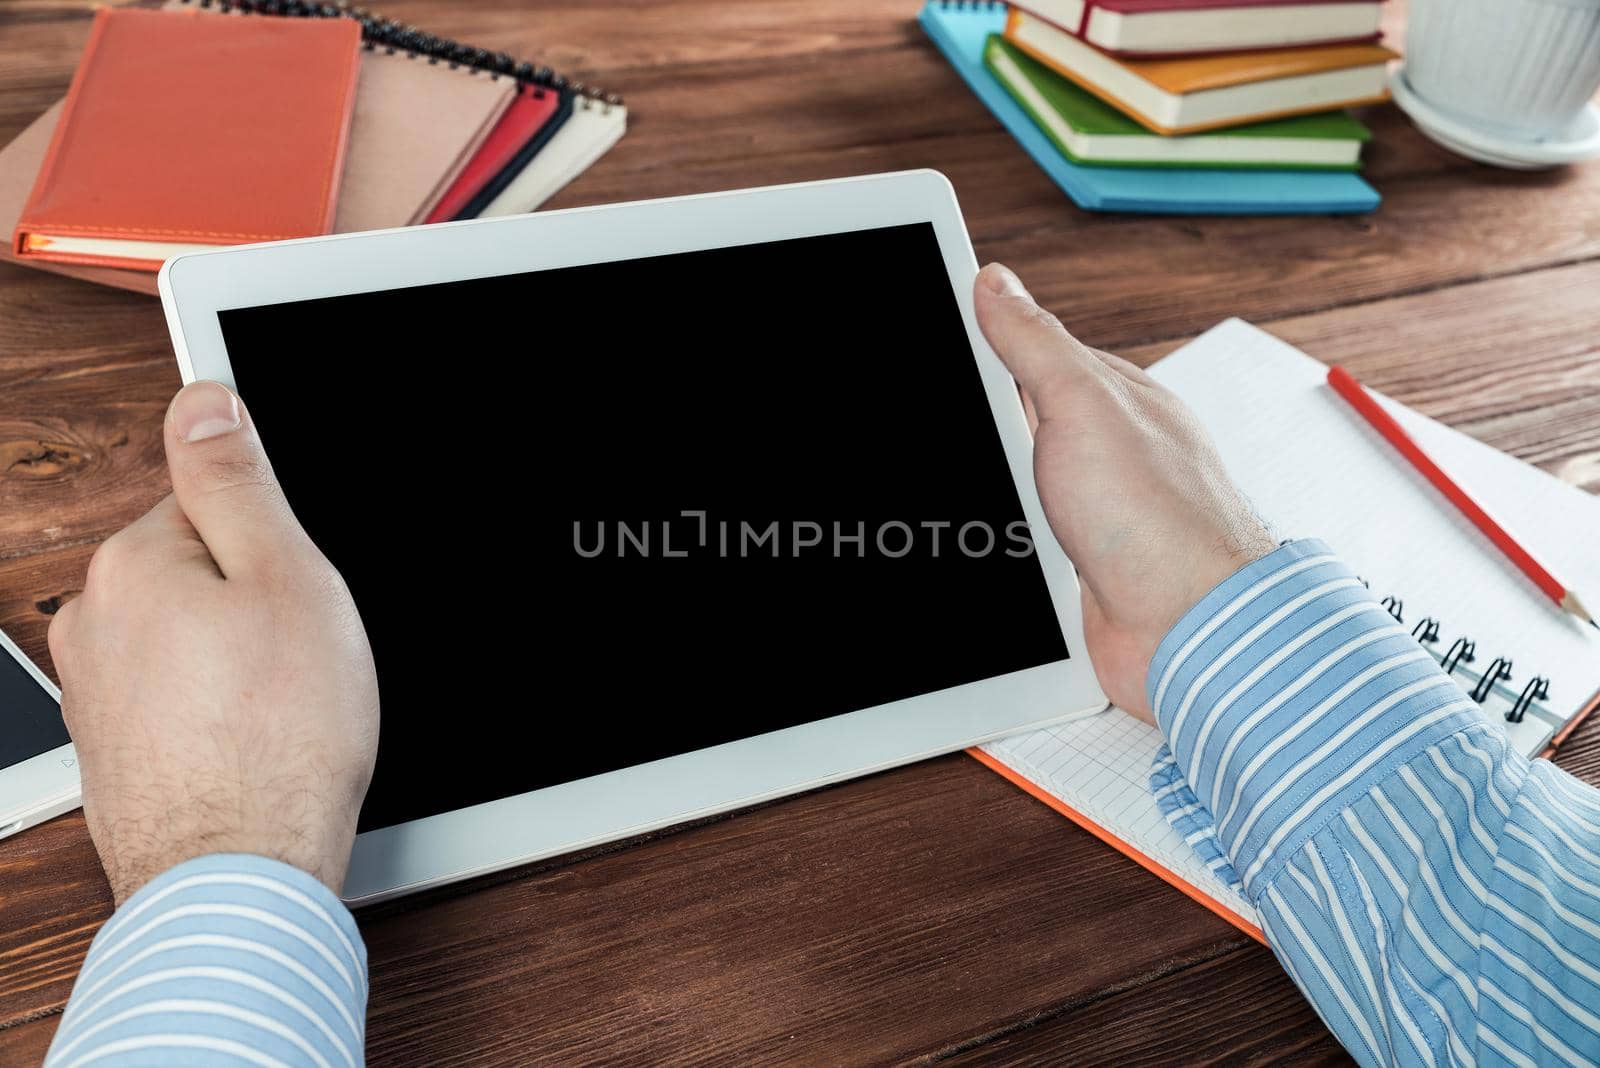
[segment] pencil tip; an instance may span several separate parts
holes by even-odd
[[[1569,589],[1565,591],[1559,603],[1561,608],[1575,617],[1579,620],[1588,622],[1590,626],[1600,630],[1600,623],[1595,619],[1595,614],[1588,610],[1576,593]]]

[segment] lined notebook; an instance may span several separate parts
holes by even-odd
[[[1242,321],[1228,320],[1149,368],[1151,374],[1185,400],[1212,434],[1230,473],[1280,538],[1319,537],[1356,570],[1438,659],[1455,662],[1452,673],[1517,749],[1532,757],[1593,709],[1600,686],[1600,635],[1550,605],[1518,570],[1325,384],[1326,366]],[[973,755],[1108,840],[1249,932],[1258,935],[1248,904],[1210,875],[1159,817],[1146,780],[1160,734],[1113,708],[1098,716],[989,744]],[[1525,545],[1580,591],[1600,590],[1600,499],[1392,401],[1381,399],[1403,427]],[[1497,661],[1510,675],[1482,683]],[[1453,655],[1471,642],[1472,661]],[[1521,703],[1515,722],[1505,718]]]
[[[918,18],[927,33],[965,82],[1035,162],[1079,206],[1088,210],[1172,214],[1294,214],[1367,212],[1379,206],[1378,191],[1355,174],[1331,172],[1293,172],[1233,169],[1195,170],[1149,167],[1093,167],[1069,162],[982,63],[986,39],[1004,28],[1007,11],[1002,4],[978,0],[926,0]]]

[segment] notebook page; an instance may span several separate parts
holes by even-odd
[[[1235,889],[1215,876],[1178,832],[1165,820],[1149,787],[1150,766],[1164,741],[1159,731],[1113,707],[1099,714],[992,742],[981,748],[988,754],[1040,786],[1077,811],[1238,916],[1243,922],[1259,928],[1260,922],[1250,904]]]
[[[1228,320],[1154,365],[1150,373],[1186,400],[1216,441],[1228,470],[1278,537],[1319,537],[1369,582],[1374,595],[1400,597],[1407,626],[1428,615],[1441,621],[1437,656],[1463,635],[1477,642],[1474,669],[1482,671],[1498,656],[1512,659],[1512,676],[1484,710],[1530,756],[1541,750],[1558,722],[1575,713],[1600,687],[1600,633],[1559,611],[1470,523],[1325,383],[1326,366],[1246,322]],[[1546,565],[1591,600],[1600,600],[1600,500],[1530,466],[1386,399],[1386,406],[1422,447]],[[1530,714],[1522,724],[1505,724],[1502,711],[1533,675],[1549,677],[1548,720]]]

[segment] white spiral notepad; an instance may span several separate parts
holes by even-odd
[[[1149,373],[1183,398],[1214,438],[1229,471],[1279,538],[1316,537],[1328,543],[1448,668],[1519,751],[1534,757],[1593,708],[1600,685],[1600,635],[1557,609],[1478,531],[1325,384],[1326,366],[1242,320],[1228,320],[1152,366]],[[1159,733],[1115,709],[1099,716],[990,743],[974,755],[1259,938],[1249,904],[1211,874],[1161,818],[1147,784],[1148,767],[1161,742]],[[1396,403],[1379,398],[1418,443],[1519,540],[1575,589],[1600,598],[1600,499]]]

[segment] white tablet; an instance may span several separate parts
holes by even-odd
[[[950,184],[938,173],[922,171],[229,249],[169,260],[159,283],[184,378],[227,381],[245,398],[297,517],[348,581],[373,643],[382,700],[381,742],[345,892],[353,903],[376,900],[899,765],[1104,706],[1084,650],[1075,575],[1045,525],[1032,480],[1030,437],[1012,380],[979,335],[970,301],[976,263]]]
[[[0,631],[0,839],[77,807],[80,803],[80,785],[76,757],[60,712],[60,690],[4,633]]]

